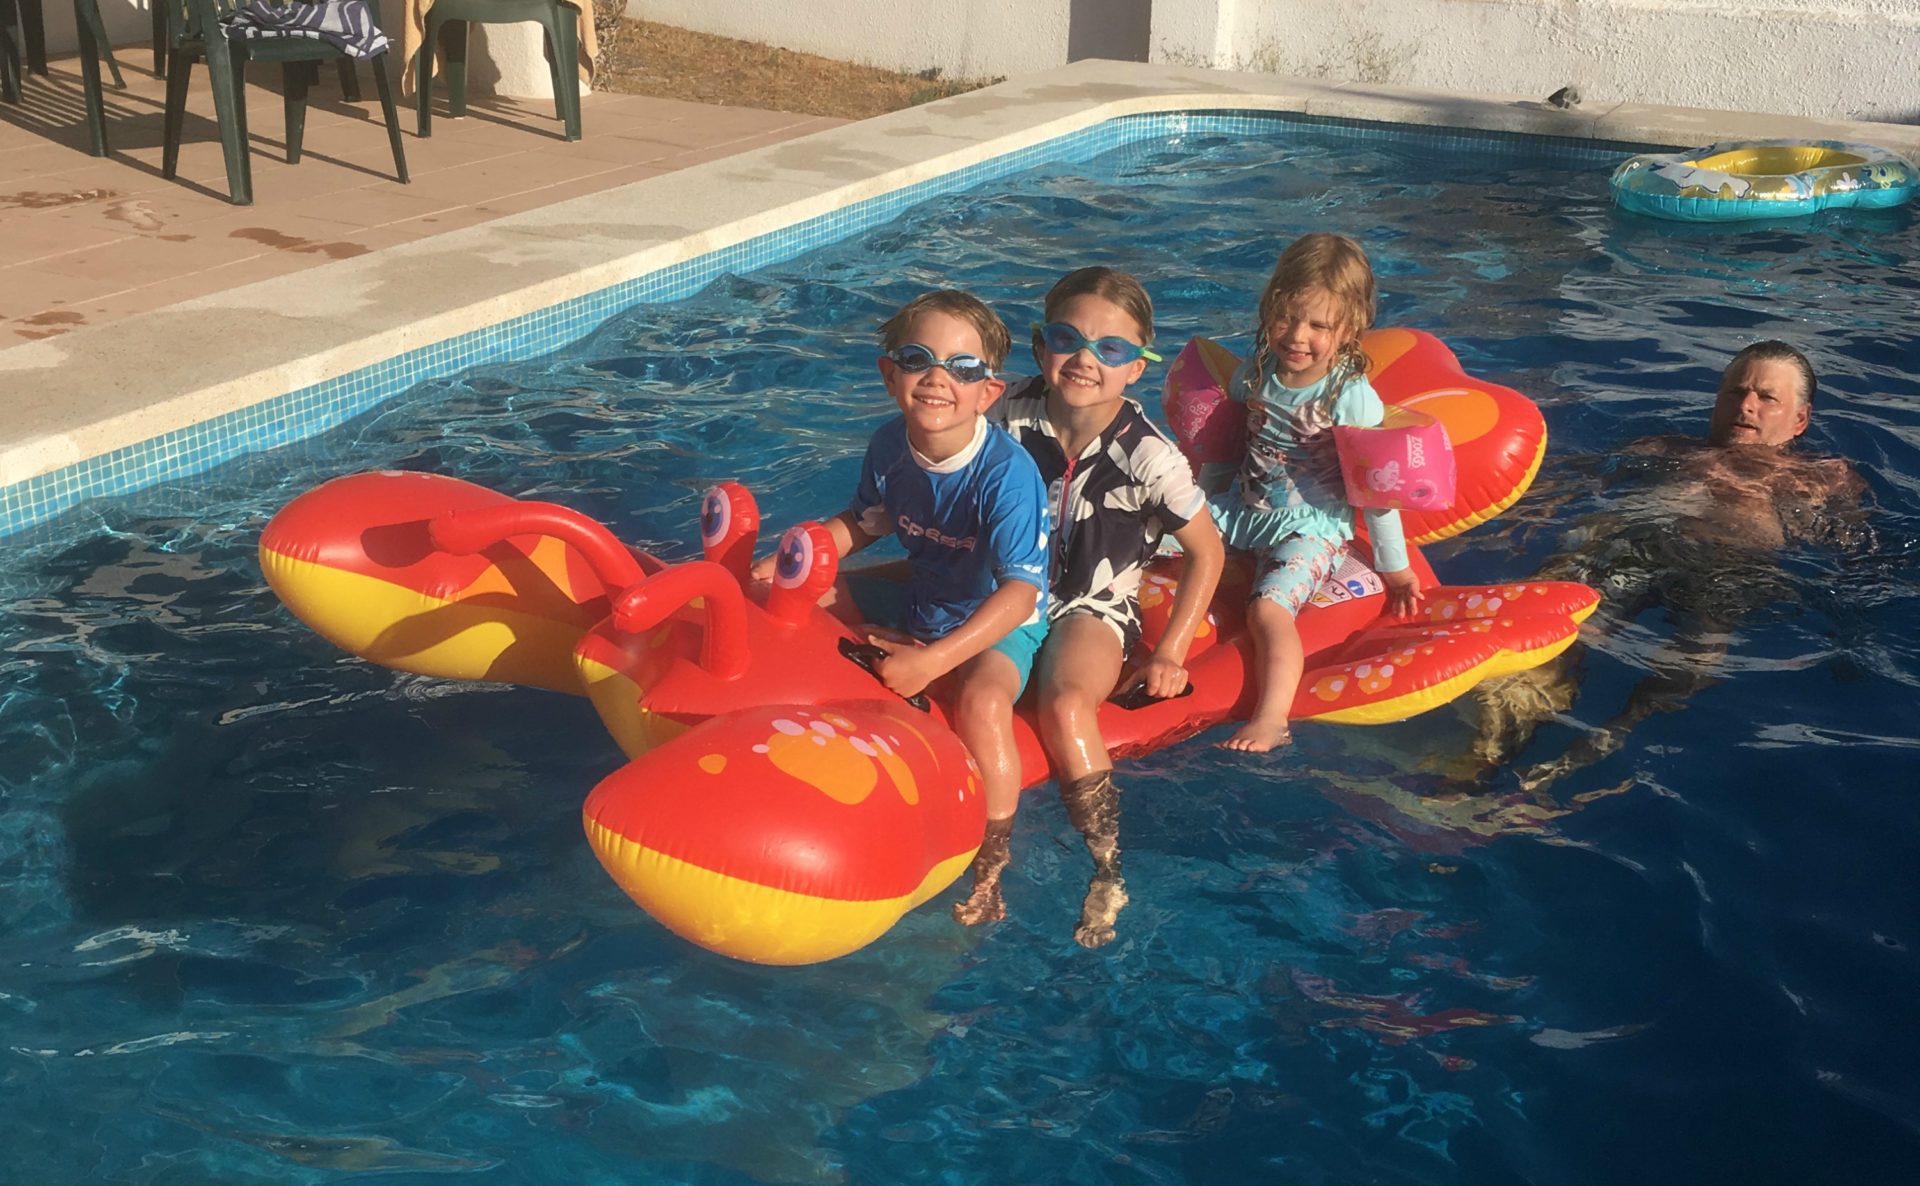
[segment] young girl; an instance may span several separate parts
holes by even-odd
[[[1073,826],[1083,834],[1095,867],[1074,938],[1088,948],[1111,941],[1117,916],[1126,903],[1118,851],[1118,793],[1096,715],[1108,695],[1141,686],[1153,697],[1177,696],[1187,687],[1186,656],[1225,562],[1223,547],[1185,458],[1124,393],[1158,357],[1147,348],[1153,337],[1151,300],[1134,276],[1094,266],[1070,273],[1050,289],[1032,347],[1041,375],[1008,393],[992,412],[1034,458],[1046,483],[1054,520],[1049,583],[1049,633],[1037,666],[1038,721],[1042,740],[1059,774],[1062,798]],[[1139,654],[1122,684],[1123,667],[1141,636],[1138,591],[1144,568],[1169,529],[1188,557],[1166,634],[1149,654]],[[956,917],[967,924],[1005,916],[998,879],[1008,860],[1003,843],[995,862],[976,863],[973,896],[956,907]]]
[[[1304,652],[1294,618],[1347,552],[1353,537],[1352,508],[1346,502],[1331,428],[1336,424],[1370,427],[1381,423],[1385,406],[1368,381],[1360,337],[1372,324],[1375,305],[1374,275],[1359,244],[1344,235],[1305,235],[1283,252],[1260,300],[1253,352],[1233,378],[1232,393],[1247,403],[1248,450],[1238,472],[1237,488],[1212,500],[1227,544],[1261,552],[1249,618],[1261,687],[1250,719],[1224,744],[1227,748],[1262,753],[1290,743],[1289,713],[1304,669]],[[1375,568],[1385,585],[1388,616],[1409,615],[1421,600],[1417,578],[1409,567],[1398,510],[1366,510]]]

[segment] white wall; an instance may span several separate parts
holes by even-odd
[[[1075,0],[629,0],[628,16],[681,28],[764,43],[838,59],[911,72],[937,67],[944,77],[966,79],[1007,76],[1052,68],[1068,61],[1070,22]],[[1146,0],[1101,0],[1118,8],[1146,8]]]
[[[116,58],[123,64],[136,63],[149,69],[152,65],[151,7],[148,0],[100,0],[98,4],[109,41],[114,45]],[[77,45],[72,4],[56,0],[42,0],[43,19],[49,55],[57,55],[74,52]]]
[[[1348,81],[1543,97],[1567,83],[1579,88],[1585,108],[1625,101],[1896,122],[1920,121],[1920,0],[1371,0],[1343,5],[1320,0],[1154,0],[1151,60]]]

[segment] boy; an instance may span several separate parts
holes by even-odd
[[[978,299],[958,291],[935,291],[918,297],[881,325],[880,374],[902,414],[876,431],[869,444],[852,504],[825,523],[844,559],[890,533],[904,544],[911,572],[904,609],[882,605],[885,581],[838,582],[830,605],[838,611],[858,603],[858,619],[900,629],[871,632],[868,638],[885,652],[875,671],[887,688],[906,698],[938,682],[954,727],[980,768],[988,816],[987,833],[974,863],[971,896],[953,909],[957,920],[969,925],[1005,917],[1000,882],[1021,783],[1019,760],[1012,736],[1012,712],[1045,634],[1048,526],[1045,487],[1032,459],[1003,429],[987,424],[983,414],[1005,390],[996,373],[1011,345],[1004,324]],[[770,575],[770,562],[764,560],[756,576]]]

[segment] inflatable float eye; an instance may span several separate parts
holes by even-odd
[[[779,588],[797,588],[805,584],[813,566],[814,554],[810,533],[797,527],[788,530],[783,536],[776,557],[776,566],[772,582]]]
[[[766,611],[775,622],[789,626],[800,625],[812,619],[819,599],[831,588],[838,573],[838,553],[829,530],[816,522],[809,521],[790,528],[782,537],[775,556],[775,568],[766,599]]]
[[[700,522],[703,552],[706,559],[720,564],[739,581],[746,581],[752,562],[752,550],[759,532],[760,520],[757,504],[750,491],[737,482],[725,482],[712,487],[702,500]]]
[[[724,542],[731,526],[732,516],[730,502],[723,487],[714,487],[707,492],[703,499],[700,515],[700,526],[703,549],[713,549]]]

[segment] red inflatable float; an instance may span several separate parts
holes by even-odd
[[[556,504],[520,501],[453,478],[411,472],[340,477],[293,500],[263,531],[260,560],[271,586],[300,619],[346,650],[397,669],[450,678],[501,680],[587,696],[630,760],[589,794],[582,814],[591,846],[620,887],[666,926],[703,947],[742,959],[790,965],[832,958],[870,943],[907,911],[946,888],[969,864],[983,834],[985,813],[975,769],[935,703],[925,711],[897,700],[848,655],[857,640],[814,601],[834,578],[838,560],[822,528],[806,523],[783,535],[772,587],[751,590],[745,577],[760,522],[750,494],[731,484],[710,492],[701,509],[704,559],[671,565],[621,544],[601,525]],[[1298,621],[1310,657],[1295,717],[1358,724],[1400,719],[1455,697],[1483,678],[1540,664],[1566,647],[1597,597],[1583,585],[1540,581],[1467,588],[1439,586],[1415,550],[1428,607],[1419,621],[1382,621],[1377,578],[1358,564],[1340,572]],[[1147,751],[1244,713],[1251,703],[1242,620],[1244,588],[1224,588],[1189,660],[1193,694],[1132,709],[1105,705],[1101,728],[1116,756]],[[1545,439],[1530,401],[1472,381],[1428,354],[1423,368],[1381,369],[1374,384],[1391,403],[1416,400],[1471,446],[1435,404],[1514,399],[1483,435],[1503,441],[1519,487],[1531,478]],[[1171,560],[1151,574],[1141,594],[1150,629],[1163,620],[1179,571]],[[1024,715],[1015,723],[1027,783],[1049,777],[1036,734]],[[1486,465],[1461,453],[1461,487]],[[1486,499],[1504,507],[1518,489]]]

